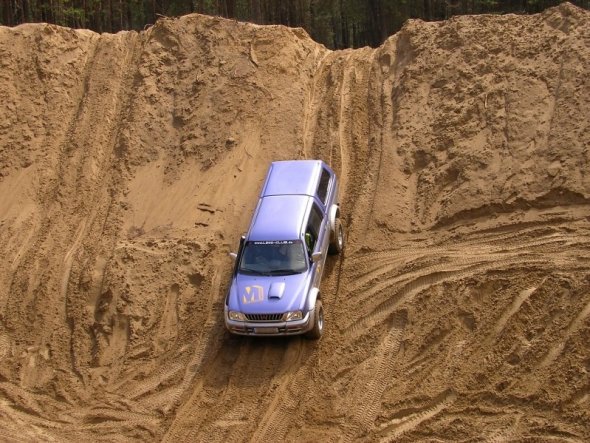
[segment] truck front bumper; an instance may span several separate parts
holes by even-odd
[[[241,335],[258,336],[282,336],[303,334],[313,329],[314,323],[314,311],[309,311],[302,320],[293,321],[265,322],[237,321],[228,319],[227,306],[224,313],[225,325],[230,333]]]

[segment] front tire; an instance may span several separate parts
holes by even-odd
[[[342,226],[340,219],[336,219],[335,222],[334,229],[328,250],[329,254],[335,255],[340,253],[342,251],[344,244],[344,234]]]
[[[322,336],[323,332],[323,328],[324,318],[323,308],[321,300],[317,300],[315,305],[314,314],[314,324],[313,329],[306,333],[306,338],[314,340],[318,340]]]

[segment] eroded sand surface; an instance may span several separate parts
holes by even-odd
[[[590,440],[590,13],[567,4],[538,15],[462,17],[439,23],[409,22],[381,47],[331,52],[311,40],[302,30],[271,26],[263,27],[196,15],[161,21],[143,33],[98,34],[39,24],[0,29],[0,437],[4,441],[414,441]],[[341,259],[329,260],[322,289],[326,314],[326,335],[317,343],[296,337],[288,340],[235,338],[223,331],[222,310],[231,264],[228,254],[247,227],[269,160],[322,157],[341,177],[347,245]]]

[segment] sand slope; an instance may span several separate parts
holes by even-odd
[[[590,440],[590,15],[566,3],[539,15],[459,17],[442,23],[409,22],[381,47],[331,52],[311,40],[304,31],[277,26],[259,26],[197,15],[163,20],[144,32],[109,35],[39,24],[0,29],[0,367],[0,438],[5,441],[414,441]],[[223,329],[222,310],[232,260],[227,256],[247,227],[268,162],[292,158],[322,158],[332,165],[341,177],[347,246],[341,258],[329,261],[322,287],[326,316],[326,334],[321,341],[232,338]]]

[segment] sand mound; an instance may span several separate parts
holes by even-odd
[[[0,437],[4,440],[209,441],[504,440],[545,439],[590,440],[590,175],[590,14],[567,3],[538,15],[458,17],[442,23],[409,22],[381,47],[331,52],[311,40],[303,30],[250,24],[196,15],[164,20],[144,32],[109,35],[39,24],[0,29],[0,377]],[[227,255],[247,227],[269,160],[319,157],[332,164],[341,177],[347,245],[341,260],[330,261],[322,288],[328,329],[320,342],[231,338],[223,329],[222,310],[231,262]]]

